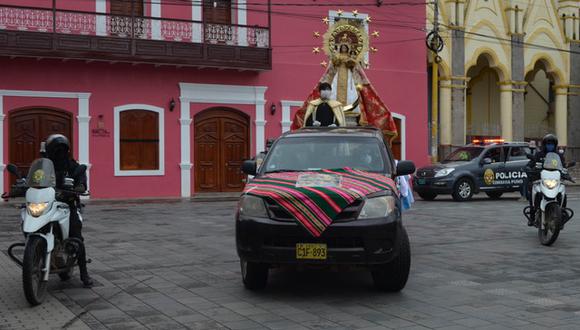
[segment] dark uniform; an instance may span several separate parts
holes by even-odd
[[[319,105],[316,109],[316,120],[320,122],[322,127],[329,126],[333,124],[336,124],[334,112],[328,103],[324,102]],[[309,116],[306,122],[305,126],[309,127],[310,126],[314,126],[313,119],[314,116]]]
[[[530,218],[528,222],[528,226],[533,226],[533,221],[531,220],[535,218],[534,200],[533,202],[532,197],[532,193],[531,195],[532,187],[534,182],[540,179],[541,171],[537,170],[536,167],[537,164],[543,164],[545,158],[548,153],[557,153],[559,156],[562,164],[565,166],[565,158],[563,153],[558,152],[558,140],[556,136],[552,134],[547,134],[542,141],[542,145],[540,150],[536,151],[532,158],[528,164],[527,177],[528,175],[528,198],[531,209]]]
[[[46,143],[46,153],[44,156],[50,159],[54,164],[56,175],[56,188],[64,189],[65,178],[68,177],[74,179],[74,191],[81,193],[86,192],[87,182],[87,178],[84,170],[82,173],[76,174],[80,165],[74,160],[70,158],[70,145],[66,137],[59,134],[48,136]],[[89,287],[93,284],[92,280],[88,274],[84,241],[82,234],[82,222],[79,216],[80,199],[77,194],[57,193],[57,200],[68,204],[70,210],[69,227],[70,232],[69,237],[76,238],[80,246],[77,256],[81,280],[85,287]]]

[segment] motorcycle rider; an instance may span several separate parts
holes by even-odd
[[[63,188],[65,176],[74,179],[74,191],[81,193],[86,192],[87,180],[86,173],[78,174],[74,177],[73,176],[80,165],[70,156],[70,144],[68,138],[61,134],[53,134],[48,137],[45,143],[45,152],[44,156],[53,162],[56,174],[57,188]],[[87,268],[86,253],[82,231],[82,224],[78,212],[77,203],[81,203],[76,195],[57,194],[57,198],[63,202],[67,203],[70,209],[70,238],[76,238],[79,245],[77,253],[77,260],[80,272],[80,278],[85,288],[90,288],[94,283],[89,275]]]
[[[528,170],[527,168],[528,178],[528,191],[531,192],[531,188],[534,182],[540,179],[540,171],[536,170],[536,164],[543,164],[545,158],[548,153],[557,153],[561,160],[562,164],[565,164],[565,160],[563,151],[558,149],[558,139],[556,135],[552,134],[546,134],[542,140],[540,149],[533,154],[533,157],[528,164]],[[534,202],[530,193],[529,201],[531,209],[530,215],[530,219],[528,221],[528,226],[533,226],[534,224],[535,215]]]

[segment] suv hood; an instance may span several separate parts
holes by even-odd
[[[358,199],[363,199],[367,196],[382,191],[388,191],[394,194],[398,194],[395,182],[390,178],[380,174],[344,168],[344,169],[297,172],[286,172],[267,174],[253,179],[246,187],[243,194],[252,195],[272,200],[290,214],[313,236],[319,237],[324,231],[344,209]]]

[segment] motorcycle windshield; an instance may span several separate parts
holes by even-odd
[[[543,168],[546,170],[558,170],[562,171],[563,167],[560,156],[556,153],[551,152],[547,154],[544,160]]]
[[[40,188],[56,187],[56,177],[53,162],[49,159],[45,158],[41,158],[36,160],[32,163],[29,171],[26,180],[28,187],[42,189]]]

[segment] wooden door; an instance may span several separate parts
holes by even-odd
[[[233,192],[243,190],[245,176],[241,171],[242,161],[249,158],[249,125],[248,118],[234,110],[222,109],[211,109],[203,112],[195,117],[195,133],[194,150],[195,166],[194,170],[195,176],[195,192]]]
[[[25,109],[11,112],[9,118],[9,162],[19,167],[22,174],[26,175],[32,161],[40,157],[40,145],[50,134],[62,134],[68,137],[72,147],[72,117],[69,113],[56,110],[44,109]],[[11,183],[15,182],[12,176]]]
[[[203,14],[204,20],[206,23],[230,25],[231,23],[231,0],[204,0],[203,5]]]
[[[132,16],[134,12],[134,16],[143,16],[144,12],[143,1],[141,0],[133,0],[135,1],[127,0],[110,0],[110,15],[117,15]]]

